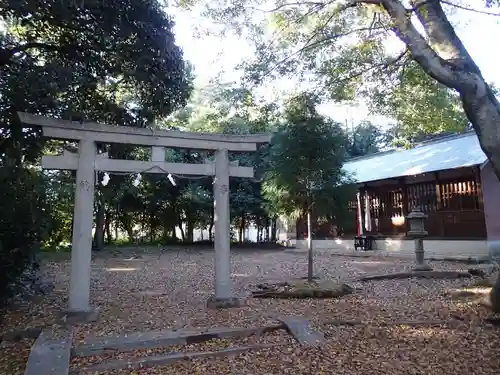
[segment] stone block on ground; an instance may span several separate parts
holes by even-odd
[[[280,317],[279,320],[284,323],[286,327],[288,332],[296,339],[296,341],[302,345],[318,346],[324,343],[325,339],[323,334],[319,332],[315,331],[311,328],[308,320],[298,317]]]
[[[43,375],[47,374],[62,375],[67,375],[69,372],[69,366],[71,355],[72,340],[73,338],[71,329],[64,329],[58,334],[56,339],[52,330],[48,329],[41,333],[34,343],[29,356],[25,371],[25,375]]]

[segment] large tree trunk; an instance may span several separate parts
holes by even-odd
[[[429,42],[418,32],[408,16],[408,11],[400,0],[366,0],[365,3],[382,5],[394,22],[394,30],[400,39],[405,43],[413,58],[423,69],[429,75],[444,85],[457,91],[460,95],[465,113],[472,125],[478,136],[481,147],[491,163],[496,175],[500,179],[500,114],[500,103],[496,98],[492,89],[485,81],[478,67],[457,35],[443,10],[440,0],[410,0],[414,12],[423,26]],[[491,294],[492,309],[500,313],[500,273],[496,285]]]
[[[500,180],[500,147],[497,146],[500,142],[500,105],[491,88],[484,79],[477,65],[467,51],[445,14],[439,0],[411,0],[413,8],[428,37],[429,43],[417,30],[408,16],[408,12],[400,0],[380,0],[380,4],[385,8],[395,25],[394,29],[399,38],[405,43],[413,58],[423,69],[429,75],[444,85],[455,90],[460,94],[465,113],[472,125],[478,136],[481,147],[491,162],[496,175]],[[375,3],[378,1],[366,0],[367,3]]]

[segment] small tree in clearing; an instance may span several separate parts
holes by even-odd
[[[314,95],[308,94],[302,94],[291,99],[285,107],[284,122],[280,125],[271,142],[269,157],[269,169],[266,174],[263,186],[264,196],[268,200],[270,210],[274,213],[296,218],[307,215],[308,235],[308,280],[313,281],[313,265],[311,219],[311,213],[314,207],[315,214],[320,215],[329,211],[334,211],[336,217],[341,217],[347,207],[349,180],[342,168],[346,155],[345,149],[346,137],[341,127],[336,123],[320,115],[316,109],[317,101]]]

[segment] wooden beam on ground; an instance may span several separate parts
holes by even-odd
[[[212,357],[235,355],[248,351],[270,348],[282,345],[286,345],[286,343],[280,344],[259,344],[241,347],[234,347],[223,349],[219,351],[197,352],[180,352],[154,356],[142,357],[126,360],[114,360],[84,367],[78,370],[72,371],[72,374],[81,374],[106,372],[113,370],[125,369],[130,370],[138,369],[147,367],[167,365],[182,360],[189,360],[201,358]]]
[[[157,348],[172,345],[187,345],[217,339],[232,337],[248,337],[254,335],[259,335],[281,329],[285,329],[284,324],[278,324],[263,327],[253,328],[213,328],[204,330],[188,329],[161,331],[139,332],[114,336],[96,337],[87,340],[73,349],[73,355],[80,356],[91,356],[108,351],[118,351],[137,350]]]
[[[455,271],[441,271],[437,270],[435,271],[418,271],[400,272],[385,274],[371,275],[363,276],[358,279],[360,281],[389,280],[396,279],[414,278],[437,279],[450,279],[467,278],[471,278],[472,276],[469,272]]]
[[[116,126],[91,122],[77,122],[58,119],[26,113],[18,112],[18,116],[23,124],[39,126],[43,127],[43,135],[50,138],[76,140],[87,139],[105,143],[116,143],[149,146],[161,146],[171,148],[179,148],[209,150],[227,149],[229,151],[241,152],[256,151],[258,144],[269,143],[271,139],[271,134],[230,135],[226,134],[182,132],[147,128],[139,128],[124,126]]]
[[[388,322],[365,322],[357,320],[342,320],[332,320],[323,322],[324,325],[343,326],[376,326],[380,327],[399,326],[425,327],[440,327],[446,324],[447,322],[443,320],[396,320]]]
[[[318,346],[324,343],[325,339],[323,334],[317,331],[313,331],[311,327],[308,320],[302,318],[296,317],[279,317],[278,320],[282,322],[286,327],[287,331],[302,345]]]
[[[62,338],[58,339],[54,338],[52,330],[47,329],[42,332],[33,345],[29,356],[24,374],[27,375],[67,375],[69,372],[69,366],[71,355],[71,349],[73,337],[72,330],[64,330],[62,333]]]

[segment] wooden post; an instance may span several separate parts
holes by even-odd
[[[403,177],[399,179],[399,184],[401,189],[402,195],[402,213],[405,218],[409,214],[409,210],[408,193],[406,182],[404,177]]]
[[[437,216],[439,219],[439,235],[440,237],[444,237],[445,232],[443,218],[441,214],[442,210],[444,209],[443,200],[441,189],[441,183],[438,172],[434,172],[435,181],[436,197],[436,206]]]

